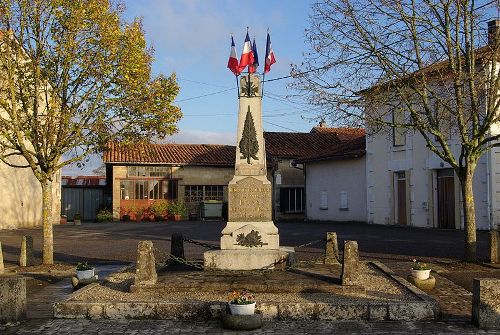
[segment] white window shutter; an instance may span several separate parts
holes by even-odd
[[[348,209],[348,195],[347,191],[341,191],[340,194],[340,209]]]
[[[328,196],[327,191],[321,191],[320,194],[320,209],[328,209]]]

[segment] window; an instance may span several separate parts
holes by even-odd
[[[177,200],[177,187],[178,183],[177,180],[169,180],[149,179],[147,180],[122,180],[120,183],[120,196],[122,200],[158,199]]]
[[[304,211],[304,188],[296,187],[298,188],[280,188],[280,211],[283,213],[299,213]]]
[[[197,202],[213,200],[214,201],[224,201],[224,186],[216,185],[185,185],[185,202]]]
[[[166,166],[129,166],[127,170],[127,175],[130,177],[169,177],[170,175],[170,167]]]
[[[405,128],[397,127],[393,127],[393,146],[402,146],[406,145],[406,130]],[[393,112],[393,118],[392,122],[395,124],[403,124],[405,123],[405,119],[404,110],[400,109],[395,109]]]

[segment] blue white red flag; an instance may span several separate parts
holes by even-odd
[[[238,59],[235,47],[233,36],[231,36],[231,50],[228,62],[227,68],[229,68],[236,76],[240,74],[239,68]]]
[[[272,64],[276,63],[276,61],[272,47],[269,32],[267,35],[266,52],[264,69],[264,73],[265,73],[269,72]]]
[[[252,50],[254,58],[254,62],[253,63],[249,65],[249,73],[254,73],[256,72],[259,65],[258,55],[257,48],[255,40],[255,36],[253,40]]]
[[[247,32],[239,64],[239,72],[241,73],[248,65],[253,64],[254,60],[253,51],[252,52],[252,47],[249,36],[248,31]]]

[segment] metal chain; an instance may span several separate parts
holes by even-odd
[[[215,245],[216,244],[211,244],[197,241],[189,238],[183,238],[184,241],[190,243],[204,247],[212,250],[219,249],[219,246]]]
[[[322,238],[324,239],[315,240],[310,242],[295,246],[294,248],[302,248],[319,243],[321,242],[325,242],[326,240],[326,238]]]
[[[155,258],[164,260],[163,262],[159,261],[158,264],[163,264],[163,266],[167,265],[168,261],[171,260],[197,269],[204,270],[204,269],[203,265],[198,264],[200,262],[187,260],[183,258],[175,256],[167,252],[162,251],[158,249],[155,246],[154,250],[155,254]]]

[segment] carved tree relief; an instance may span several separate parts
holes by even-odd
[[[257,154],[259,149],[256,132],[252,115],[250,111],[250,106],[248,106],[248,110],[246,116],[244,124],[244,128],[242,133],[242,137],[239,143],[239,149],[242,154],[241,158],[246,159],[248,164],[250,164],[250,158],[253,158],[254,160],[258,160]]]

